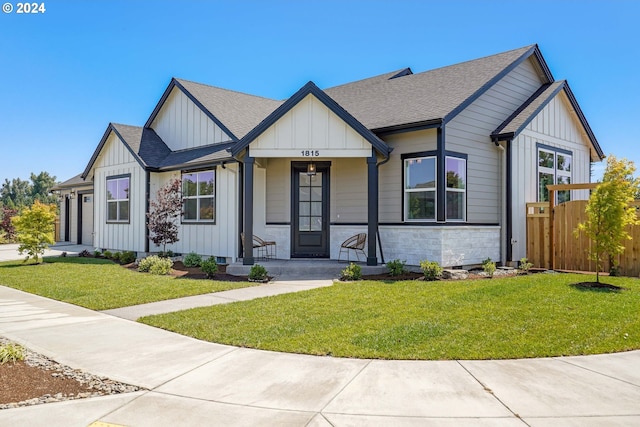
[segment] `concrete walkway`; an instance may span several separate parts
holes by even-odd
[[[77,255],[84,250],[88,250],[92,254],[95,247],[84,245],[78,245],[66,242],[59,242],[54,245],[52,245],[45,251],[44,256],[59,256],[64,252],[71,256]],[[19,255],[18,250],[19,244],[4,244],[0,246],[0,262],[18,260],[24,260],[27,255]]]
[[[0,286],[0,334],[68,365],[117,380],[145,387],[147,391],[0,411],[0,425],[84,427],[96,422],[130,426],[188,426],[211,425],[238,426],[416,426],[420,425],[449,426],[635,426],[640,425],[640,351],[598,356],[496,361],[393,361],[342,359],[259,351],[204,342],[123,319]]]

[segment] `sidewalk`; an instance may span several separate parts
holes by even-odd
[[[490,426],[640,426],[640,351],[598,356],[496,361],[393,361],[346,359],[278,353],[240,348],[204,342],[130,321],[0,286],[0,334],[72,367],[144,387],[147,391],[0,411],[0,425],[41,426],[87,426],[97,421],[125,426],[188,426],[211,425],[238,426],[339,426],[380,425],[408,426],[427,425],[450,426],[467,425]]]
[[[49,249],[45,250],[44,256],[58,256],[65,252],[69,255],[76,255],[84,250],[88,250],[91,254],[95,248],[93,246],[79,245],[67,242],[59,242],[50,246]],[[0,262],[18,260],[23,260],[27,257],[18,253],[19,244],[4,244],[0,246]]]

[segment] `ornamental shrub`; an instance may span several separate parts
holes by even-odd
[[[136,259],[136,254],[132,251],[125,251],[120,254],[119,260],[121,264],[129,264],[133,263]]]
[[[392,276],[398,276],[404,274],[406,271],[405,267],[406,261],[402,261],[398,259],[393,260],[386,263],[386,267],[391,277]]]
[[[443,272],[443,270],[439,263],[436,261],[421,260],[420,265],[424,275],[426,281],[432,281],[436,280],[440,278]]]
[[[183,260],[183,264],[187,267],[200,267],[203,261],[202,257],[199,255],[193,252],[192,252],[185,256]]]
[[[251,267],[248,278],[251,280],[258,281],[265,281],[268,277],[268,273],[265,267],[261,265],[257,264],[256,264]]]
[[[111,259],[113,257],[113,253],[111,251],[107,250],[106,249],[103,253],[103,256],[108,259]]]
[[[117,251],[118,252],[113,253],[112,258],[111,258],[114,262],[119,263],[120,263],[120,260],[121,252]]]
[[[521,258],[519,263],[518,268],[523,274],[528,274],[530,270],[533,265],[534,264],[530,263],[526,257],[522,257],[524,258]]]
[[[11,221],[16,233],[17,240],[20,244],[18,250],[21,255],[26,252],[27,256],[25,261],[33,257],[36,263],[38,263],[39,255],[44,255],[44,251],[49,245],[54,243],[54,224],[57,209],[56,205],[48,205],[35,201],[31,207],[25,208],[20,215],[12,217]]]
[[[169,274],[173,265],[173,261],[167,258],[162,258],[158,256],[154,255],[148,257],[141,260],[138,266],[138,271],[143,272],[148,272],[152,274],[161,275],[165,275]]]
[[[341,280],[358,280],[362,278],[362,270],[360,265],[351,262],[346,268],[341,271]]]
[[[14,363],[17,361],[24,360],[25,354],[24,348],[18,344],[12,343],[8,343],[6,344],[0,345],[0,364],[4,364],[8,362]]]
[[[206,274],[207,278],[212,279],[218,271],[218,265],[216,260],[214,257],[210,257],[206,260],[200,259],[200,267],[202,271]],[[186,263],[185,261],[185,265],[187,265]]]
[[[491,258],[488,258],[482,261],[483,270],[491,279],[496,269],[496,263],[491,260]]]

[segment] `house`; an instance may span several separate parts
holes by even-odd
[[[508,264],[526,256],[525,203],[547,200],[546,184],[589,182],[591,162],[602,160],[603,153],[566,80],[555,81],[537,44],[462,63],[416,74],[409,68],[322,90],[310,81],[284,102],[173,78],[143,127],[110,123],[80,178],[93,184],[95,247],[114,250],[155,251],[146,226],[146,212],[158,189],[174,177],[182,180],[184,201],[178,242],[167,248],[175,252],[211,255],[250,265],[255,262],[253,254],[243,255],[241,237],[255,235],[276,242],[277,258],[338,258],[340,242],[359,232],[367,233],[367,264],[372,265],[395,258],[416,266],[422,259],[436,260],[446,267],[477,264],[488,257]],[[572,191],[561,195],[561,200],[587,198],[586,191]]]
[[[94,213],[93,204],[93,186],[92,182],[84,180],[79,174],[62,183],[55,185],[51,191],[57,194],[60,202],[60,209],[59,240],[63,241],[92,246],[94,237],[93,228],[93,217]]]

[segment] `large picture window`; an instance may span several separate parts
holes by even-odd
[[[559,184],[571,184],[571,179],[572,157],[571,153],[544,146],[546,147],[538,147],[538,201],[542,202],[549,201],[549,192],[546,185]],[[557,196],[558,204],[571,200],[571,191],[558,191]]]
[[[404,159],[404,204],[405,220],[410,221],[436,220],[436,161],[435,157],[416,157]]]
[[[120,176],[118,177],[108,177],[106,181],[107,205],[107,222],[129,222],[130,208],[130,176]]]
[[[466,161],[464,158],[450,157],[446,156],[446,220],[464,221],[466,216]]]
[[[183,204],[183,220],[187,222],[196,221],[202,221],[211,222],[215,221],[215,170],[201,172],[183,173],[182,178]]]

